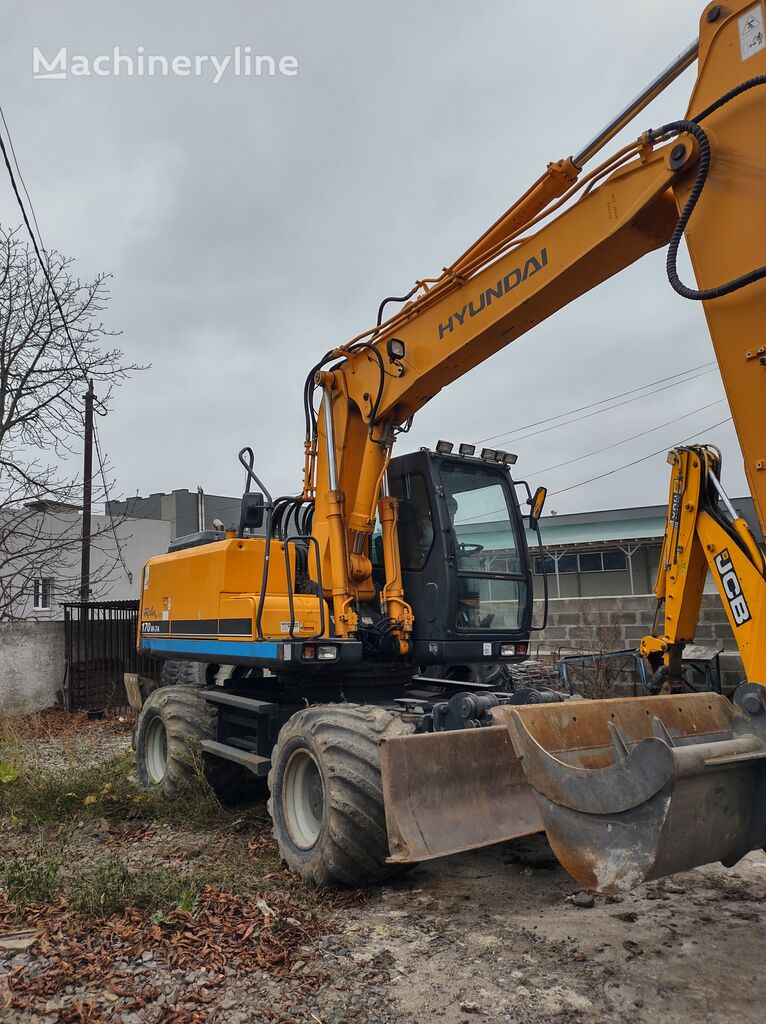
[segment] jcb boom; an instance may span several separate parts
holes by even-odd
[[[725,510],[717,452],[706,447],[675,451],[667,536],[656,596],[665,602],[664,634],[643,641],[664,696],[594,702],[566,700],[551,690],[508,693],[499,666],[526,656],[532,620],[532,578],[509,454],[461,444],[391,458],[395,440],[429,398],[572,300],[658,247],[668,246],[668,278],[680,296],[702,301],[761,525],[766,527],[766,282],[766,52],[763,2],[734,0],[703,11],[699,38],[578,154],[555,162],[479,239],[438,277],[418,282],[406,298],[383,301],[376,326],[319,358],[303,387],[306,433],[302,494],[273,499],[256,474],[251,449],[239,453],[248,479],[238,528],[186,537],[146,566],[142,589],[139,647],[167,659],[163,685],[144,701],[136,738],[140,777],[173,794],[189,773],[188,743],[200,740],[212,783],[222,790],[236,784],[239,771],[269,776],[275,834],[286,862],[309,880],[357,885],[385,876],[396,864],[449,853],[545,829],[562,864],[586,885],[609,892],[713,859],[731,862],[766,841],[766,751],[764,561],[745,525]],[[694,637],[704,576],[710,567],[738,640],[748,678],[731,705],[718,696],[673,693],[683,645]],[[695,58],[698,73],[685,118],[650,131],[585,173],[585,164]],[[675,261],[682,236],[691,254],[697,288],[681,283]],[[539,518],[545,491],[526,488],[532,524]],[[195,663],[204,667],[208,687],[195,689]],[[404,303],[385,321],[389,302]],[[235,666],[224,681],[219,665]],[[647,330],[660,330],[645,313]]]

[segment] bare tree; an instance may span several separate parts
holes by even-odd
[[[19,230],[0,228],[0,620],[18,617],[28,607],[32,576],[50,579],[61,593],[74,593],[77,573],[80,532],[77,513],[83,485],[74,455],[81,450],[84,419],[84,396],[89,378],[94,381],[102,414],[107,411],[114,390],[131,372],[143,368],[123,361],[123,353],[111,343],[114,336],[100,319],[109,298],[108,275],[100,274],[90,281],[82,281],[73,274],[73,260],[53,251],[47,254],[47,277],[32,250],[23,240]],[[103,498],[111,482],[96,462],[93,499]],[[94,545],[106,543],[103,530],[94,532]]]

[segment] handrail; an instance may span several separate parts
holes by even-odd
[[[295,545],[297,554],[297,542],[308,542],[309,546],[313,548],[315,554],[317,575],[318,597],[320,612],[320,624],[319,631],[307,636],[300,637],[300,639],[318,639],[325,636],[325,607],[323,595],[321,568],[321,558],[319,546],[317,539],[310,535],[293,535],[286,538],[283,542],[285,559],[289,609],[290,613],[290,622],[289,635],[291,639],[295,639],[294,633],[295,629],[295,617],[293,593],[293,586],[289,558],[289,545]]]

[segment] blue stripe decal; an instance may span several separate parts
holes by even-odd
[[[182,654],[210,655],[214,660],[225,654],[274,660],[278,660],[278,651],[281,646],[276,643],[260,641],[228,641],[161,638],[142,636],[141,641],[142,650]]]

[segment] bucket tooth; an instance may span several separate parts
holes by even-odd
[[[608,724],[616,756],[618,760],[623,760],[627,758],[629,754],[629,749],[625,739],[620,731],[611,720]]]
[[[665,726],[661,719],[654,715],[652,718],[652,724],[654,735],[658,738],[664,740],[671,748],[675,746],[675,741]]]

